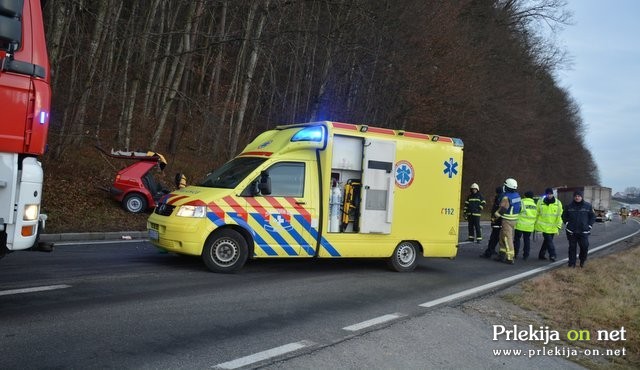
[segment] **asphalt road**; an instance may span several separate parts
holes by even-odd
[[[466,335],[452,332],[447,320],[461,320],[447,310],[463,301],[507,286],[550,267],[550,262],[531,259],[508,265],[477,257],[487,244],[461,244],[456,260],[423,259],[413,273],[398,273],[387,270],[384,260],[270,260],[250,261],[239,274],[231,275],[209,273],[200,260],[160,252],[143,241],[57,243],[54,253],[24,252],[14,253],[0,260],[0,346],[3,350],[2,367],[9,369],[62,368],[139,368],[188,369],[257,367],[290,368],[389,368],[388,364],[403,364],[404,368],[461,367],[476,367],[478,358],[457,357],[451,346],[459,346],[464,352]],[[596,224],[591,239],[592,248],[614,241],[625,243],[624,238],[637,232],[640,226],[636,221],[623,225],[615,219],[605,224]],[[406,336],[415,328],[429,337],[433,357],[440,366],[427,366],[421,356],[407,356],[396,337],[407,338],[413,343],[427,340]],[[566,258],[566,239],[562,233],[556,238],[559,258]],[[439,335],[449,334],[458,339],[444,342],[428,334],[430,329]],[[541,241],[540,237],[533,243],[532,257],[537,254]],[[353,362],[343,359],[350,353],[361,353]],[[362,347],[363,343],[374,339],[375,347]],[[504,286],[487,285],[504,279]],[[389,362],[380,362],[380,353]],[[552,266],[567,264],[560,261]],[[467,229],[461,228],[463,238]]]

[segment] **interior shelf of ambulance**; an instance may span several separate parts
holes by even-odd
[[[390,215],[393,205],[391,181],[393,177],[391,173],[395,157],[395,143],[361,138],[334,135],[331,169],[331,189],[329,197],[329,233],[377,233],[386,234],[390,233],[391,219]],[[363,187],[363,178],[367,183]]]

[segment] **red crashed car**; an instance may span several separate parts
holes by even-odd
[[[99,148],[97,148],[109,157],[121,159],[135,160],[135,162],[117,172],[113,184],[109,187],[101,189],[108,191],[117,202],[121,203],[124,209],[133,213],[139,213],[155,207],[159,199],[164,195],[170,192],[154,175],[163,171],[167,163],[162,155],[154,152],[146,152],[112,151],[109,153]],[[183,187],[185,182],[183,174],[176,174],[176,186]]]

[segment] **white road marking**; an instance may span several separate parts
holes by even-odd
[[[15,289],[0,291],[0,296],[17,294],[37,292],[54,290],[68,288],[72,286],[64,284],[59,285],[44,286],[36,287],[18,289]]]
[[[240,358],[213,366],[214,369],[236,369],[275,357],[288,353],[296,351],[300,349],[316,344],[310,341],[303,340],[303,341],[288,344]]]
[[[421,304],[418,306],[430,308],[438,305],[483,292],[500,286],[505,285],[524,278],[553,268],[568,261],[568,257],[545,266],[528,271],[506,278],[495,281],[484,285],[469,289],[444,297]],[[589,253],[595,252],[629,238],[639,233],[640,233],[640,230],[626,236],[615,240],[605,244],[589,250]]]
[[[406,315],[398,313],[393,314],[389,314],[385,315],[372,319],[356,324],[342,328],[343,330],[352,331],[356,331],[376,325],[397,319]]]

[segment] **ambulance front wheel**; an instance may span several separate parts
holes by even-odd
[[[406,272],[413,271],[417,265],[418,249],[415,243],[408,241],[403,241],[396,247],[393,253],[388,262],[390,268],[396,271],[401,272]]]
[[[248,248],[247,243],[241,234],[234,230],[230,229],[224,229],[213,233],[206,241],[202,254],[203,261],[210,270],[214,272],[225,273],[232,273],[238,271],[245,263],[248,257]]]

